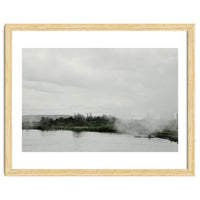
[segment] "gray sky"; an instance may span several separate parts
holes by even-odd
[[[114,49],[110,48],[98,49],[87,48],[77,49],[57,49],[27,48],[23,50],[22,58],[23,62],[23,99],[22,103],[23,111],[23,115],[42,114],[68,114],[79,113],[83,114],[92,113],[93,115],[110,114],[122,118],[143,117],[150,113],[157,116],[170,115],[174,112],[178,112],[178,49],[166,49],[150,48],[140,49],[120,48]]]

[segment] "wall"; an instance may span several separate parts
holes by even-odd
[[[128,1],[106,0],[97,1],[93,0],[72,0],[74,1],[60,0],[53,1],[47,0],[36,0],[32,1],[20,0],[14,1],[6,0],[0,2],[0,80],[1,109],[0,122],[1,131],[0,138],[0,199],[4,200],[17,199],[23,200],[27,199],[31,200],[34,199],[60,199],[132,199],[152,199],[156,200],[161,199],[190,199],[195,200],[200,199],[199,184],[200,186],[200,160],[199,156],[200,152],[200,136],[199,138],[200,126],[198,122],[200,118],[200,90],[198,86],[200,74],[199,64],[200,47],[199,43],[200,37],[200,32],[199,9],[200,5],[198,0],[192,0],[188,1],[182,0],[169,0],[167,1],[153,0]],[[3,101],[4,80],[3,76],[4,72],[4,23],[196,23],[196,120],[196,177],[119,177],[82,177],[5,177],[3,172],[4,160],[4,131],[3,122],[4,118],[3,113],[4,106]]]

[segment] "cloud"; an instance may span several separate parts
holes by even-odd
[[[143,116],[149,113],[162,114],[177,112],[178,106],[178,49],[129,49],[114,49],[110,48],[102,49],[83,49],[29,49],[25,48],[23,51],[23,114],[66,114],[81,113],[85,114],[89,112],[96,114],[110,114],[122,117]]]

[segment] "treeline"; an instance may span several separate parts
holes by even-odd
[[[76,114],[76,115],[68,117],[69,118],[60,118],[54,119],[56,120],[46,117],[42,117],[40,121],[38,122],[23,122],[22,125],[22,129],[29,129],[50,130],[70,130],[78,132],[85,131],[109,132],[117,133],[118,132],[116,128],[115,127],[116,118],[112,116],[102,115],[104,116],[92,116],[91,114],[86,116],[80,114]]]
[[[127,122],[123,122],[117,118],[113,116],[101,115],[103,116],[93,116],[90,114],[86,116],[79,114],[67,117],[66,118],[62,117],[54,119],[47,117],[43,117],[37,122],[31,121],[22,122],[22,129],[27,129],[50,130],[70,130],[76,132],[90,131],[99,132],[122,133],[132,134],[138,137],[145,137],[152,138],[156,137],[158,138],[167,139],[171,141],[178,142],[178,120],[170,120],[166,123],[165,121],[164,125],[162,120],[148,120],[144,119],[140,120],[128,120]]]

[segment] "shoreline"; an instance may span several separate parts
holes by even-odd
[[[31,128],[27,129],[23,128],[22,130],[32,130],[49,131],[68,131],[72,131],[76,133],[87,132],[95,132],[104,133],[121,134],[127,134],[114,130],[108,130],[102,129],[99,127],[94,128],[86,127],[72,127],[66,128],[66,127],[64,128],[53,128],[47,129]],[[178,143],[178,133],[174,132],[167,132],[163,131],[165,132],[158,132],[145,135],[134,135],[135,138],[146,138],[150,139],[157,138],[169,140],[169,141]]]

